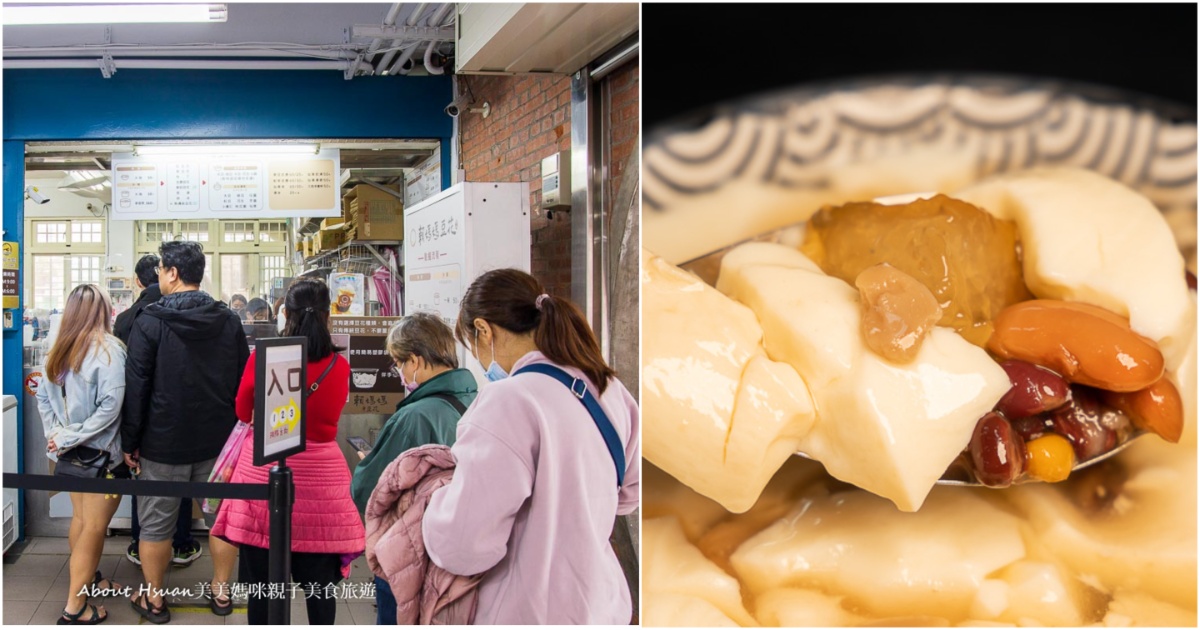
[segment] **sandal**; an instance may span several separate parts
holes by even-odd
[[[101,616],[96,606],[91,604],[87,604],[85,599],[84,607],[78,613],[72,614],[67,612],[65,608],[62,613],[62,617],[57,621],[57,625],[95,625],[106,621],[107,617],[107,613]],[[84,613],[90,610],[92,615],[87,619],[81,619]]]
[[[99,570],[97,570],[94,577],[91,587],[93,596],[106,597],[117,593],[123,588],[120,584],[108,578],[104,578]],[[101,582],[107,582],[109,586],[105,587],[101,586]]]
[[[227,592],[224,596],[219,597],[214,594],[211,581],[204,592],[204,596],[209,602],[213,613],[220,616],[225,616],[231,614],[233,610],[233,602],[228,592],[229,588],[227,584],[225,588]],[[222,599],[225,603],[218,603]]]
[[[170,620],[170,612],[166,603],[165,598],[159,607],[155,608],[151,608],[147,593],[140,593],[138,596],[130,600],[131,607],[141,616],[151,623],[158,624],[168,623]],[[139,601],[144,602],[144,605],[139,604]]]

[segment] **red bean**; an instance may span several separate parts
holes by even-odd
[[[1067,382],[1059,375],[1045,368],[1021,360],[1007,360],[1001,363],[1010,380],[1012,387],[997,404],[996,409],[1010,419],[1021,418],[1052,410],[1064,404],[1069,398],[1070,390]]]
[[[1084,462],[1108,452],[1129,438],[1133,430],[1133,425],[1126,415],[1102,403],[1096,391],[1086,387],[1076,386],[1072,388],[1072,400],[1052,414],[1054,432],[1061,434],[1071,442],[1078,462]]]
[[[1047,415],[1038,415],[1018,418],[1009,421],[1013,428],[1021,437],[1026,442],[1031,441],[1045,434],[1053,431],[1054,423]]]
[[[1022,474],[1024,467],[1025,446],[1021,437],[1004,417],[994,412],[989,412],[980,419],[973,433],[969,447],[977,479],[985,485],[992,487],[1007,487]]]

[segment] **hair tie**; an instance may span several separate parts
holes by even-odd
[[[313,307],[307,307],[306,306],[305,311],[310,313],[314,312],[314,311]]]
[[[550,297],[548,294],[542,293],[536,298],[535,302],[535,306],[539,311],[543,311],[543,302]]]

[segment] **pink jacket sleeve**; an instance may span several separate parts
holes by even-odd
[[[459,425],[457,439],[452,451],[457,461],[452,482],[434,493],[425,513],[422,530],[428,556],[436,565],[453,574],[464,576],[476,575],[493,567],[504,558],[516,515],[532,492],[534,474],[531,442],[535,439],[529,423],[519,421],[537,412],[522,397],[488,396],[485,389]],[[487,428],[472,422],[477,419],[502,418],[508,428],[503,439]],[[514,443],[527,436],[526,444]]]

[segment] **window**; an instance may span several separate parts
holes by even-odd
[[[34,309],[59,310],[64,308],[67,296],[76,286],[86,283],[101,285],[106,251],[107,225],[103,219],[85,218],[65,219],[31,219],[26,222],[27,234],[31,234],[26,260],[26,306]]]
[[[67,230],[69,223],[68,221],[51,222],[39,221],[33,223],[35,234],[35,242],[38,244],[56,244],[60,243],[65,244],[67,241]]]
[[[260,257],[261,285],[261,293],[269,295],[275,278],[285,278],[289,276],[286,256],[264,255]]]
[[[99,221],[72,221],[71,226],[72,234],[71,239],[72,243],[103,243],[103,222]]]
[[[201,289],[218,299],[227,301],[232,294],[239,293],[251,297],[269,294],[271,283],[275,278],[292,276],[287,247],[289,224],[286,220],[274,219],[265,221],[249,220],[216,220],[138,221],[138,245],[134,260],[148,253],[156,253],[162,241],[175,239],[195,241],[203,244],[206,262],[205,273]]]
[[[182,240],[199,242],[204,243],[209,241],[209,223],[206,221],[198,222],[179,222],[179,232]]]
[[[156,249],[158,244],[162,242],[173,238],[173,224],[169,221],[142,221],[137,223],[139,224],[143,243],[151,245]]]
[[[223,222],[223,229],[224,234],[223,243],[252,243],[255,239],[255,222]]]
[[[278,221],[261,222],[259,236],[261,242],[270,242],[285,243],[287,239],[287,226],[286,222]]]

